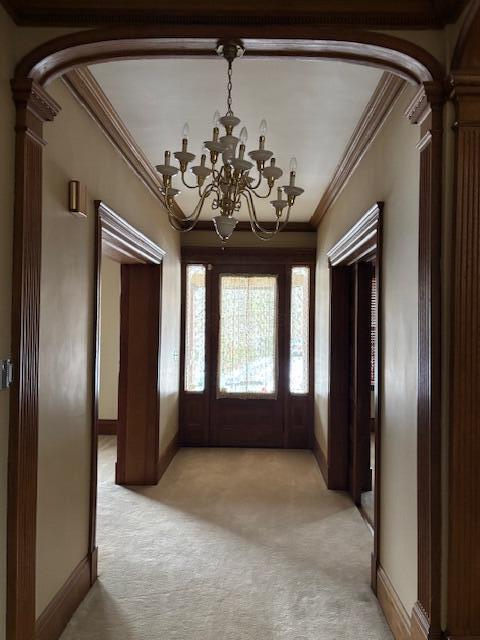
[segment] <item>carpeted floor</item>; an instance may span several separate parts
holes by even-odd
[[[368,584],[372,538],[360,515],[345,495],[326,491],[312,454],[302,451],[219,449],[181,449],[157,487],[132,490],[114,486],[115,438],[102,438],[100,446],[98,524],[100,577],[62,635],[63,640],[384,640],[393,638]]]

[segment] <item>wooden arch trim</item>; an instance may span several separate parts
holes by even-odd
[[[7,637],[11,640],[33,640],[35,627],[36,476],[38,457],[38,374],[42,201],[42,166],[43,124],[54,119],[59,108],[42,87],[76,66],[103,61],[134,58],[211,56],[217,37],[243,37],[251,57],[273,57],[322,58],[375,66],[398,75],[415,84],[429,86],[425,104],[430,105],[432,87],[439,87],[443,78],[442,65],[428,53],[414,44],[381,33],[305,26],[271,26],[266,39],[264,27],[203,25],[153,26],[91,30],[67,35],[44,44],[27,55],[17,67],[13,85],[16,114],[15,206],[12,323],[12,354],[17,371],[11,392],[10,413],[7,576]],[[439,195],[441,191],[441,150],[436,142],[435,152],[428,155],[429,170],[421,185],[428,197],[429,209],[424,221],[424,232],[428,241],[439,232]],[[421,270],[436,287],[436,274],[439,269],[436,253],[427,251],[421,254]],[[418,329],[425,334],[427,346],[431,344],[430,297],[428,289],[418,299],[427,314]],[[424,614],[424,627],[430,629],[432,622],[430,599],[431,580],[426,580],[419,608]],[[431,512],[422,515],[428,545],[432,526]],[[429,460],[432,452],[428,441],[421,454]],[[424,556],[419,557],[419,573],[424,574]],[[95,574],[93,553],[90,563],[91,580]],[[437,134],[441,137],[441,117]]]
[[[29,77],[44,86],[73,67],[99,62],[136,58],[177,57],[215,57],[215,45],[219,37],[241,38],[245,43],[248,56],[254,58],[269,57],[323,58],[378,67],[418,84],[426,81],[441,80],[444,75],[442,66],[433,56],[417,45],[393,36],[372,32],[343,29],[327,29],[305,26],[270,26],[267,39],[263,27],[197,25],[185,26],[167,25],[163,26],[99,29],[71,34],[57,38],[42,45],[26,56],[19,64],[15,74],[17,78]]]

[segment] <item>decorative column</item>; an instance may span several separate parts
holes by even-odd
[[[473,72],[452,74],[452,96],[456,105],[455,196],[453,218],[453,244],[451,294],[450,430],[449,447],[449,505],[447,635],[451,640],[475,640],[480,638],[480,71],[476,76]],[[471,35],[478,41],[478,32]]]
[[[433,640],[441,637],[441,364],[441,240],[442,218],[442,142],[444,91],[440,83],[425,83],[407,110],[407,115],[412,123],[420,125],[420,140],[418,147],[420,155],[419,251],[418,368],[417,410],[418,538],[418,599],[413,609],[411,634],[412,640]]]
[[[38,374],[42,200],[42,150],[44,143],[42,136],[43,123],[54,119],[59,110],[58,106],[39,85],[29,79],[20,79],[12,82],[13,97],[16,105],[15,192],[13,264],[12,335],[12,356],[14,368],[14,378],[10,396],[7,559],[7,637],[12,640],[33,640],[35,626],[35,593],[37,481],[36,475],[38,451]]]

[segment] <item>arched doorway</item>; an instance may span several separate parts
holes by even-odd
[[[35,622],[35,533],[38,412],[38,328],[40,283],[42,195],[41,169],[42,163],[43,123],[54,119],[59,108],[44,88],[52,80],[75,66],[102,60],[163,56],[209,56],[218,37],[242,37],[252,56],[317,57],[378,66],[403,77],[420,87],[409,114],[411,122],[421,125],[420,275],[419,310],[419,343],[421,348],[419,382],[422,386],[419,395],[419,504],[428,501],[432,508],[419,513],[419,543],[424,551],[419,554],[419,603],[415,610],[419,627],[437,629],[440,623],[440,550],[439,545],[440,493],[438,450],[439,434],[439,350],[440,330],[438,309],[440,297],[440,228],[442,152],[441,148],[443,91],[441,83],[443,72],[437,61],[423,50],[403,40],[376,33],[322,30],[308,27],[274,27],[266,39],[263,27],[170,26],[159,28],[100,30],[81,32],[51,41],[28,55],[18,66],[13,85],[17,114],[16,179],[14,255],[13,356],[19,371],[12,391],[9,488],[8,631],[12,640],[31,638]],[[93,530],[90,537],[91,582],[95,581],[95,536]],[[375,587],[379,547],[377,536],[373,561],[373,583]]]

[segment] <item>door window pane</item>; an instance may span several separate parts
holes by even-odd
[[[220,396],[232,394],[273,396],[276,392],[277,350],[277,280],[275,276],[246,275],[242,276],[222,275],[220,279],[220,326],[218,392]]]
[[[186,271],[186,295],[185,328],[185,373],[184,386],[186,391],[195,392],[202,392],[205,387],[205,324],[206,302],[206,268],[202,265],[188,265]]]
[[[309,392],[309,323],[310,271],[309,267],[293,267],[291,271],[291,297],[290,352],[290,393],[305,394]]]

